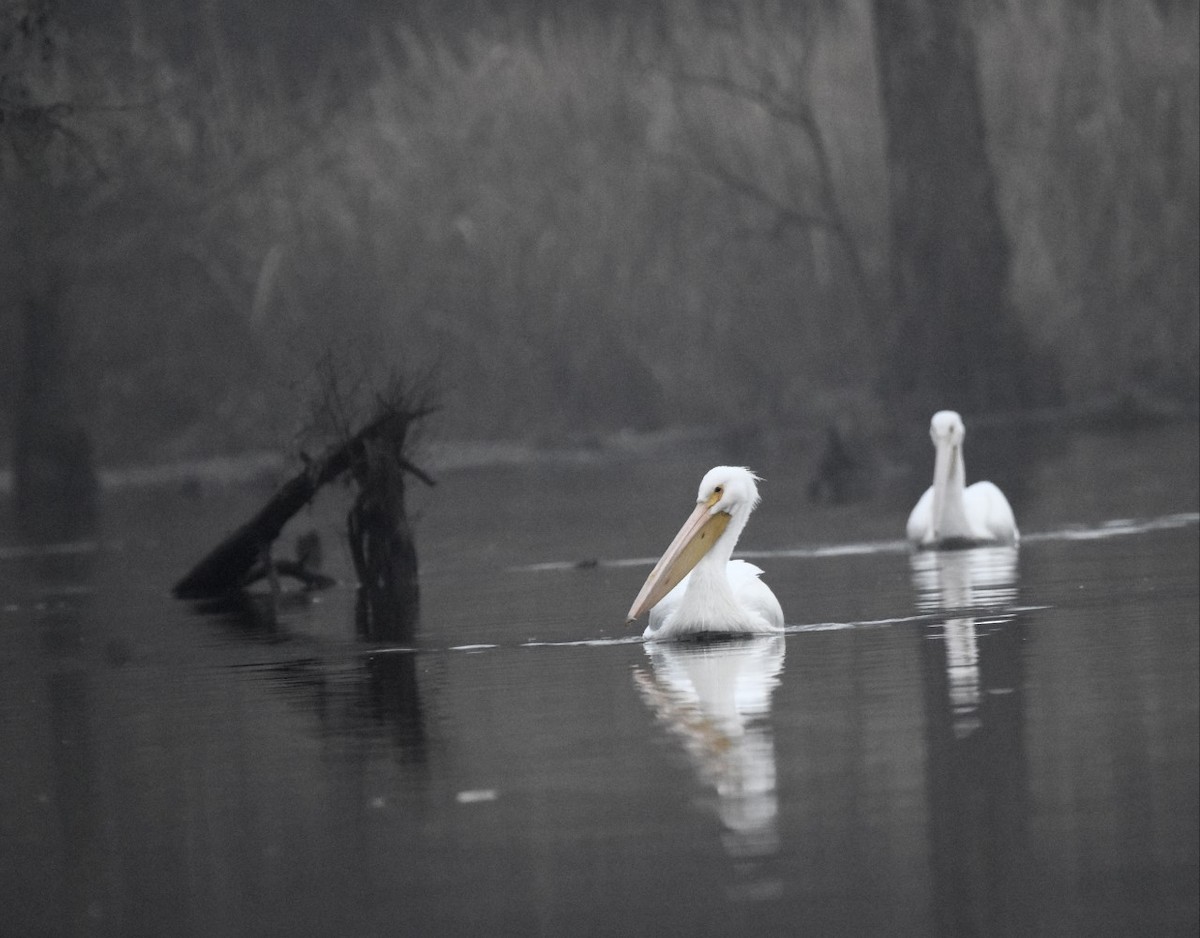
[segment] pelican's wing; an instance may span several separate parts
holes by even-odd
[[[931,485],[921,497],[911,512],[907,522],[906,531],[907,538],[912,541],[921,542],[926,539],[931,529],[934,491]]]
[[[727,573],[732,591],[739,604],[761,615],[769,625],[775,628],[783,628],[784,620],[781,606],[771,589],[760,578],[763,571],[754,564],[741,560],[733,560],[728,563]]]
[[[998,487],[991,482],[981,481],[968,486],[964,493],[964,504],[967,516],[973,528],[991,538],[1008,543],[1018,543],[1019,533],[1011,507],[1007,499]]]

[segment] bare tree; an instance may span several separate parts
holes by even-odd
[[[13,309],[5,311],[16,317],[20,348],[13,437],[14,478],[18,526],[28,536],[51,540],[73,537],[89,531],[95,523],[98,490],[89,435],[80,419],[68,355],[69,333],[60,304],[65,263],[62,233],[70,224],[70,198],[55,167],[63,148],[77,152],[84,147],[68,126],[72,108],[68,103],[46,99],[38,93],[35,77],[49,66],[55,54],[56,38],[53,3],[48,0],[25,0],[0,7],[0,181],[4,205],[11,214],[6,227],[14,242],[6,252],[15,286]]]
[[[874,0],[875,38],[885,116],[891,207],[891,298],[896,314],[896,331],[885,379],[887,396],[925,407],[950,406],[972,412],[1027,406],[1053,396],[1057,381],[1052,369],[1037,361],[1011,310],[1008,288],[1010,249],[999,215],[976,70],[975,42],[967,18],[970,7],[952,0]]]
[[[711,93],[764,111],[782,132],[794,135],[798,150],[806,154],[805,166],[796,165],[788,180],[787,191],[780,194],[723,155],[716,143],[696,127],[683,127],[690,156],[678,158],[677,163],[764,210],[772,220],[767,234],[774,238],[787,228],[826,235],[837,246],[856,297],[867,306],[874,306],[871,283],[862,254],[838,191],[829,145],[813,104],[811,91],[813,51],[822,16],[820,3],[804,3],[767,10],[748,4],[733,13],[734,22],[713,31],[717,34],[733,33],[722,60],[702,71],[685,61],[680,50],[672,50],[672,61],[667,72],[679,96],[688,91]],[[676,103],[679,113],[686,114],[688,109],[681,99]]]

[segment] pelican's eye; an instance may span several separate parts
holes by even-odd
[[[714,494],[719,496],[723,494],[724,490],[724,485],[719,485],[714,488]]]

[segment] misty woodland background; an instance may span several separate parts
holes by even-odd
[[[77,406],[103,465],[292,446],[331,369],[351,388],[397,370],[432,376],[441,401],[437,434],[450,438],[576,441],[612,432],[696,425],[804,430],[845,418],[886,423],[899,407],[883,379],[906,361],[906,337],[888,310],[888,179],[870,6],[861,0],[814,3],[297,3],[256,0],[46,4],[0,2],[0,310],[0,465],[8,464],[19,349],[17,309],[30,295],[60,311]],[[1011,305],[1030,346],[1027,405],[1075,411],[1196,415],[1200,353],[1200,123],[1198,8],[1196,2],[981,0],[966,5],[977,45],[989,153],[1011,254]]]

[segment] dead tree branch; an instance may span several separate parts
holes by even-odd
[[[330,448],[321,458],[310,461],[302,471],[287,481],[253,517],[227,537],[174,586],[172,594],[181,599],[208,598],[241,589],[268,574],[263,565],[264,554],[291,518],[310,502],[321,487],[339,478],[365,459],[366,450],[377,441],[398,433],[402,435],[408,423],[432,413],[433,407],[423,407],[410,411],[388,410],[347,440]],[[431,487],[435,483],[434,478],[398,453],[395,458],[403,469]],[[397,421],[403,421],[403,428],[398,427]]]

